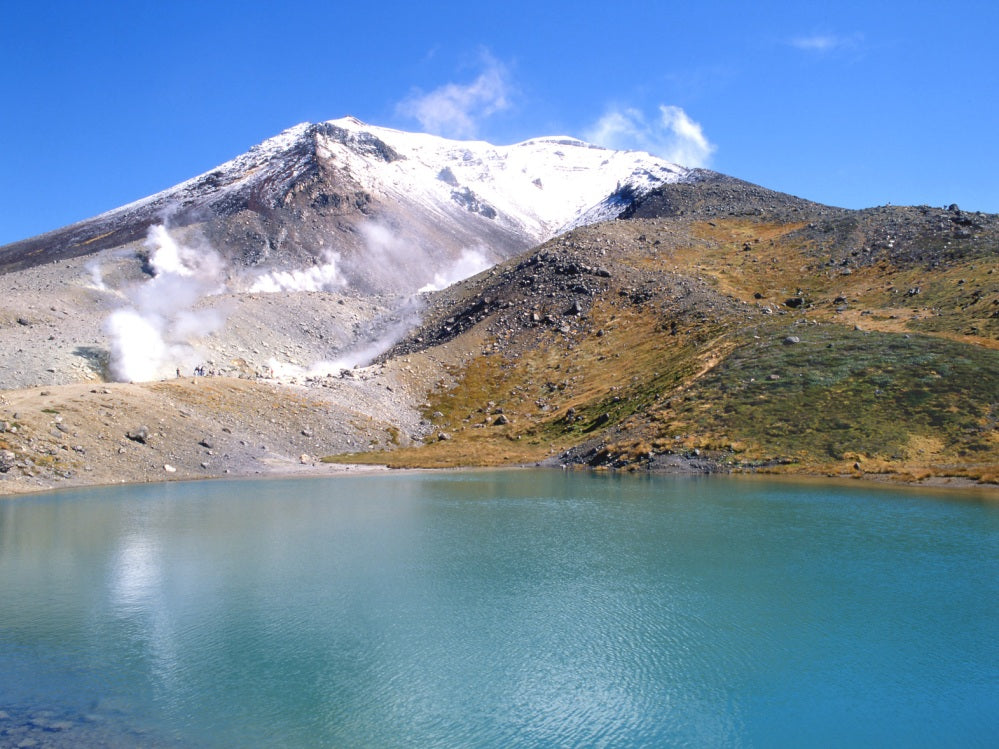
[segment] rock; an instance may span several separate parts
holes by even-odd
[[[12,468],[13,468],[16,462],[16,455],[14,452],[7,450],[2,450],[0,453],[0,473],[7,473]]]
[[[311,456],[304,453],[300,455],[299,460],[301,464],[305,465],[311,462]]]
[[[313,436],[313,432],[310,428],[306,427],[301,430],[301,435],[305,437],[310,438]]]
[[[149,428],[143,424],[127,432],[126,437],[130,440],[142,444],[147,444],[149,433]]]
[[[788,336],[783,339],[783,345],[794,345],[800,343],[800,338],[797,336]]]
[[[171,465],[169,464],[164,464],[163,468],[165,472],[170,473],[175,473],[177,469]]]
[[[493,425],[505,425],[510,423],[509,419],[506,415],[501,413],[497,416],[493,422]]]
[[[801,308],[804,304],[804,299],[801,297],[791,297],[786,299],[784,303],[787,307],[794,309]]]
[[[451,435],[443,431],[438,433],[437,437],[438,441],[446,441],[451,439]]]
[[[211,437],[206,437],[198,442],[199,445],[205,448],[210,450],[214,448],[214,442]]]

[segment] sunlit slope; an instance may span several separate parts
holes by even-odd
[[[384,461],[396,465],[497,465],[545,460],[602,466],[707,470],[743,469],[821,473],[881,472],[913,479],[940,474],[999,480],[999,290],[996,217],[941,208],[880,208],[856,212],[820,206],[707,173],[699,184],[667,186],[637,205],[630,218],[574,231],[445,293],[417,333],[394,354],[449,360],[452,376],[428,394],[425,412],[437,429],[424,447],[343,459]]]

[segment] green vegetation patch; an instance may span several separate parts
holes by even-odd
[[[697,382],[683,399],[675,400],[659,416],[669,433],[693,432],[747,442],[747,450],[760,456],[791,455],[805,461],[841,460],[855,454],[892,461],[908,460],[915,437],[934,441],[946,457],[984,462],[997,459],[996,421],[999,414],[999,351],[925,336],[855,331],[832,325],[810,325],[782,331],[760,331],[760,338],[735,350],[721,365]]]

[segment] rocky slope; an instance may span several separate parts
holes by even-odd
[[[703,171],[693,181],[656,190],[615,221],[573,231],[438,295],[421,328],[387,356],[447,351],[463,361],[439,382],[424,411],[436,431],[425,447],[371,457],[391,464],[435,466],[529,462],[686,471],[751,470],[893,477],[910,481],[960,477],[989,482],[999,480],[999,216],[963,213],[959,208],[887,207],[855,212],[821,206]]]

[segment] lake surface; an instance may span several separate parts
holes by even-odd
[[[170,484],[61,493],[0,503],[0,747],[29,738],[48,746],[331,747],[995,746],[999,738],[999,504],[892,489],[718,478],[631,477],[543,471],[507,471]]]

